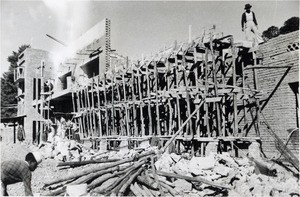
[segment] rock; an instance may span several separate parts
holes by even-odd
[[[192,184],[189,182],[183,179],[179,179],[175,181],[174,180],[174,184],[175,188],[174,189],[180,193],[181,192],[187,192],[192,190]]]
[[[100,150],[100,152],[106,152],[107,150],[107,140],[106,139],[102,139],[101,141],[100,139],[100,146],[99,144]]]
[[[181,158],[182,157],[174,153],[171,153],[170,156],[176,163],[179,162],[179,161]]]
[[[216,154],[217,159],[218,157],[219,163],[222,162],[220,163],[225,163],[225,165],[231,168],[237,168],[238,166],[238,165],[235,161],[229,154],[229,153],[224,152],[221,154]]]
[[[251,192],[254,196],[265,196],[263,195],[264,193],[264,187],[265,189],[264,185],[260,184],[256,184]]]
[[[213,155],[209,155],[211,156],[203,157],[193,157],[190,161],[188,165],[189,171],[191,173],[198,175],[202,173],[202,170],[208,170],[213,168],[216,162],[216,161]]]
[[[144,142],[143,140],[139,146],[141,148],[145,148],[145,149],[149,147],[150,145],[148,140],[145,140]]]
[[[262,157],[261,148],[260,144],[257,142],[252,142],[250,146],[248,148],[248,156],[251,157],[255,158],[256,159],[260,159]]]
[[[87,185],[86,183],[84,184],[72,185],[68,185],[66,189],[66,193],[70,196],[80,196],[87,193]]]
[[[231,168],[227,167],[223,165],[216,165],[218,166],[214,167],[213,171],[218,174],[224,176],[228,176],[231,171],[235,171]]]
[[[236,159],[236,164],[237,162],[239,166],[246,166],[250,165],[250,160],[246,157],[245,157],[241,159]]]
[[[186,160],[183,159],[181,160],[175,164],[172,168],[173,171],[177,174],[185,175],[189,174],[189,170],[187,166],[188,166],[189,162],[190,161]]]
[[[155,166],[157,170],[159,170],[167,172],[172,172],[171,167],[175,162],[173,160],[169,154],[165,153],[166,154],[163,154],[161,158],[155,162]]]
[[[206,145],[205,150],[205,155],[210,155],[212,153],[217,153],[218,146],[218,142],[210,142]]]

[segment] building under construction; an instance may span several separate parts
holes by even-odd
[[[54,64],[50,53],[35,49],[26,49],[19,57],[18,67],[15,72],[15,80],[18,84],[18,116],[22,116],[27,138],[39,144],[50,120],[56,128],[62,124],[61,120],[72,122],[73,128],[66,136],[73,139],[77,132],[82,142],[91,141],[96,149],[101,140],[112,141],[111,146],[117,146],[120,140],[128,140],[133,144],[156,137],[163,143],[172,137],[176,137],[175,147],[179,150],[182,145],[193,153],[203,156],[208,148],[215,148],[221,151],[236,150],[236,147],[244,148],[252,141],[262,142],[263,151],[270,157],[274,151],[274,147],[297,166],[298,164],[299,141],[297,132],[288,133],[288,130],[298,128],[298,105],[299,31],[280,36],[254,48],[251,41],[236,41],[232,35],[220,36],[213,31],[182,43],[178,42],[150,57],[134,60],[111,51],[110,40],[110,19],[104,19],[70,45],[75,54],[58,65]]]

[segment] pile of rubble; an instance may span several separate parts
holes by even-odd
[[[174,189],[183,195],[188,195],[195,194],[196,196],[215,195],[219,194],[233,196],[289,196],[294,194],[299,196],[299,185],[298,178],[294,176],[293,172],[289,172],[283,167],[275,163],[262,159],[249,157],[237,158],[232,157],[227,153],[217,154],[212,152],[209,156],[203,157],[195,157],[189,158],[189,155],[180,155],[173,154],[164,154],[155,164],[157,169],[165,172],[194,177],[201,178],[214,183],[215,184],[229,187],[231,189],[223,190],[223,191],[203,182],[201,184],[197,184],[183,180],[175,180],[172,184],[174,185]]]
[[[80,194],[93,195],[115,195],[122,196],[126,195],[145,196],[195,196],[218,195],[222,196],[226,195],[233,196],[274,196],[299,195],[299,187],[298,178],[294,176],[293,172],[289,172],[283,167],[273,162],[268,161],[262,158],[258,151],[254,151],[250,154],[246,155],[242,158],[231,157],[229,153],[221,153],[223,154],[211,153],[205,157],[192,157],[189,153],[184,153],[180,155],[173,153],[164,153],[156,147],[150,147],[148,142],[142,143],[142,147],[129,150],[125,142],[120,144],[121,149],[117,151],[96,152],[86,149],[81,145],[82,152],[78,154],[86,160],[77,160],[75,156],[71,161],[60,162],[58,166],[71,167],[86,165],[81,170],[63,177],[45,183],[44,188],[48,195],[61,195],[66,193],[70,195],[76,191],[76,195]],[[61,146],[57,145],[50,153],[50,157],[61,160],[61,153],[55,156],[51,155]],[[70,154],[75,155],[70,141],[68,148]],[[44,146],[44,150],[50,147]]]

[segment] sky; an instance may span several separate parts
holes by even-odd
[[[29,1],[23,0],[15,1],[1,0],[1,37],[0,42],[1,48],[0,75],[7,71],[9,66],[7,58],[13,51],[17,51],[19,46],[26,44],[30,44],[32,48],[42,49],[54,53],[60,50],[63,46],[56,42],[46,36],[48,34],[64,42],[68,43],[78,37],[100,21],[105,18],[111,19],[111,47],[116,50],[119,54],[135,59],[140,58],[144,55],[154,54],[164,47],[172,45],[176,39],[179,42],[188,40],[189,30],[189,25],[192,25],[192,37],[198,37],[202,35],[205,28],[207,32],[215,24],[217,32],[222,32],[226,35],[232,34],[236,40],[244,40],[244,34],[241,30],[241,16],[244,11],[244,4],[250,3],[258,21],[258,27],[261,32],[272,26],[281,27],[286,20],[294,16],[299,16],[299,1],[171,1],[93,1],[49,0]]]

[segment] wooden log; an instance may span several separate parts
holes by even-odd
[[[99,159],[97,160],[88,160],[82,161],[66,162],[62,162],[58,163],[57,167],[68,166],[76,167],[89,164],[104,163],[106,163],[118,161],[121,159]]]
[[[168,191],[171,195],[175,196],[179,195],[178,192],[168,185],[162,182],[160,182],[161,186],[168,190]]]
[[[119,185],[121,185],[122,181],[128,177],[129,175],[133,173],[133,171],[134,171],[141,166],[147,162],[144,160],[141,161],[136,163],[131,167],[129,169],[126,173],[117,180],[111,185],[107,188],[103,190],[99,190],[95,189],[94,191],[100,194],[107,194],[112,192],[114,188],[118,186]],[[118,190],[118,188],[115,189]]]
[[[123,185],[119,191],[118,195],[121,196],[125,195],[124,194],[124,193],[129,186],[134,180],[144,169],[141,167],[138,171],[133,174],[128,181],[126,181],[124,185]]]
[[[231,187],[222,185],[220,184],[215,183],[199,177],[192,177],[181,175],[176,174],[172,173],[169,173],[161,171],[156,171],[158,175],[165,176],[165,177],[169,177],[173,178],[182,179],[192,182],[201,182],[212,186],[215,187],[226,189],[232,189]]]
[[[147,196],[154,197],[154,196],[146,186],[143,185],[141,186],[143,190],[144,190],[147,195]]]
[[[157,183],[156,185],[155,183],[151,181],[151,182],[148,181],[146,177],[140,175],[140,176],[137,177],[137,181],[142,184],[146,186],[151,189],[155,190],[159,190],[158,189]]]
[[[130,187],[131,192],[136,196],[142,196],[142,193],[137,189],[136,188],[134,184],[131,184]]]
[[[133,167],[131,166],[126,168],[121,171],[116,171],[108,173],[105,174],[101,176],[102,175],[100,175],[90,183],[88,185],[88,189],[89,191],[95,188],[100,185],[107,180],[111,178],[119,176],[119,175],[127,173],[128,171],[132,170]]]
[[[100,166],[93,166],[89,168],[85,169],[81,170],[83,171],[79,171],[76,173],[72,174],[62,177],[57,178],[59,179],[52,180],[43,184],[46,186],[47,186],[64,181],[86,175],[86,174],[91,173],[98,171],[109,169],[122,164],[131,162],[138,159],[143,159],[143,158],[148,156],[154,154],[154,151],[150,151],[148,152],[136,155],[130,158],[128,158],[118,161],[110,163],[105,164]]]

